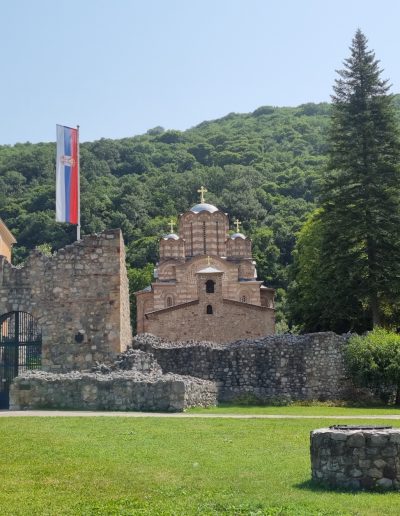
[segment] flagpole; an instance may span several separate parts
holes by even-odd
[[[78,204],[78,214],[77,235],[77,241],[81,241],[81,237],[80,233],[81,231],[80,202],[80,152],[79,135],[79,131],[80,127],[81,126],[77,125],[77,149],[78,171],[78,186],[77,190]]]

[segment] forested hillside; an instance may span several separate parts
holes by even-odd
[[[297,232],[315,206],[319,178],[326,163],[330,105],[309,103],[295,108],[262,107],[250,114],[230,114],[221,119],[203,123],[187,131],[165,130],[159,127],[150,130],[144,135],[118,140],[103,139],[81,144],[81,195],[82,233],[86,234],[116,227],[122,227],[127,248],[128,266],[133,270],[130,274],[133,287],[142,287],[149,279],[150,264],[157,262],[157,245],[159,237],[168,230],[167,222],[198,201],[197,189],[204,184],[209,191],[205,199],[229,214],[231,222],[237,217],[243,222],[242,231],[251,236],[260,279],[279,289],[281,316],[284,309],[284,291],[287,287],[287,269]],[[14,253],[15,262],[23,260],[31,248],[46,242],[54,250],[75,240],[75,227],[55,223],[55,143],[0,145],[0,215],[19,240]],[[400,109],[400,98],[396,97],[397,105]]]

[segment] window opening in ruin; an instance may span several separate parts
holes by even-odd
[[[208,280],[206,283],[206,293],[214,293],[215,291],[215,282],[212,280]]]
[[[166,307],[170,307],[173,306],[173,300],[172,296],[167,296],[166,301]]]
[[[247,297],[244,295],[240,297],[240,301],[244,303],[248,302],[247,301]]]
[[[203,251],[205,255],[206,253],[206,222],[203,222]]]
[[[207,305],[206,314],[212,315],[213,314],[213,310],[212,305]]]

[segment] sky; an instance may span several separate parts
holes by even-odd
[[[221,117],[231,112],[250,112],[263,105],[294,106],[304,103],[329,101],[336,73],[349,53],[349,47],[357,27],[364,31],[384,70],[383,77],[391,80],[393,93],[400,93],[399,51],[400,47],[400,2],[394,0],[153,0],[0,0],[0,49],[1,55],[0,108],[0,145],[27,142],[55,141],[55,124],[80,126],[81,141],[92,141],[102,138],[122,138],[144,133],[155,126],[184,130],[205,121]]]

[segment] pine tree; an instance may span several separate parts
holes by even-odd
[[[326,287],[325,306],[320,307],[326,317],[328,311],[332,327],[336,329],[365,329],[382,324],[393,315],[393,306],[398,303],[400,292],[400,148],[392,98],[387,81],[381,79],[381,71],[373,51],[367,50],[367,39],[359,29],[352,42],[350,57],[344,61],[344,68],[338,71],[339,77],[335,83],[332,110],[332,122],[329,166],[323,181],[321,199],[321,221],[323,229],[320,272]]]

